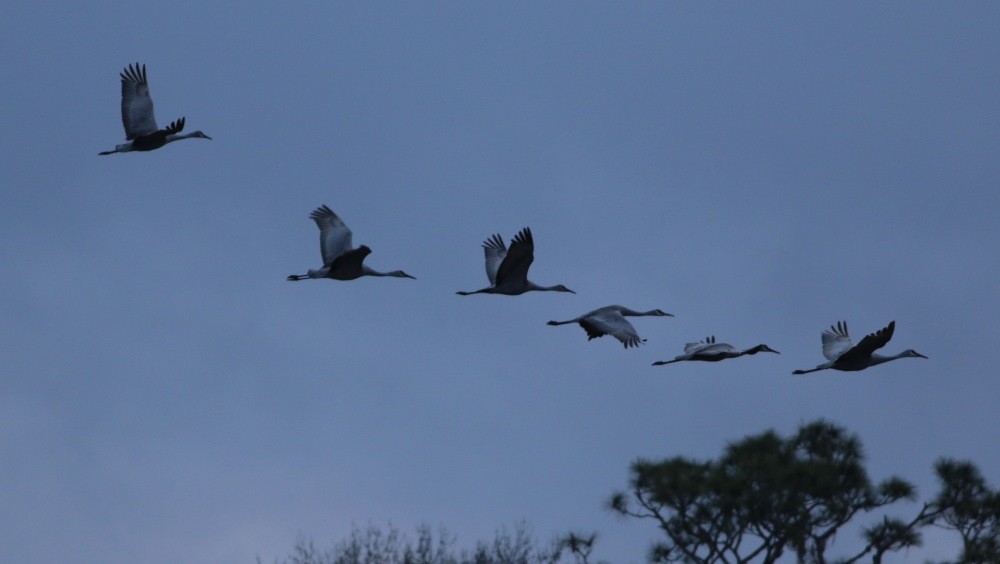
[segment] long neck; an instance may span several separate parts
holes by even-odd
[[[905,356],[902,352],[896,355],[888,356],[884,356],[872,353],[871,357],[870,366],[873,366],[901,358]]]
[[[653,310],[642,312],[635,311],[627,308],[621,308],[620,313],[624,316],[644,316],[657,315],[657,311]]]
[[[165,137],[165,143],[169,143],[175,141],[190,138],[195,136],[194,132],[187,134],[170,134]]]
[[[551,286],[547,287],[538,285],[531,281],[527,281],[528,291],[560,291],[560,288],[557,286]]]
[[[414,277],[409,275],[404,272],[400,270],[385,272],[376,271],[372,269],[365,265],[362,265],[362,269],[363,275],[382,277],[387,277],[408,278],[413,279]]]

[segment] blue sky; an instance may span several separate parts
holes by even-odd
[[[300,534],[327,545],[356,523],[443,524],[469,543],[524,517],[542,538],[571,529],[600,531],[599,556],[616,562],[641,561],[656,532],[646,523],[622,522],[602,508],[636,456],[715,456],[726,442],[773,426],[784,433],[811,419],[827,417],[862,435],[875,479],[898,473],[933,493],[932,463],[941,455],[972,459],[999,484],[1000,381],[989,353],[996,348],[1000,151],[1000,8],[993,3],[761,4],[437,3],[433,4],[91,3],[89,7],[17,2],[5,6],[2,165],[0,316],[0,560],[7,562],[245,562],[285,555]],[[215,139],[184,141],[150,153],[96,156],[121,141],[118,71],[135,60],[146,64],[160,125],[180,116]],[[310,211],[324,202],[342,216],[379,270],[404,269],[419,280],[284,281],[321,263]],[[480,241],[496,231],[506,238],[531,225],[536,243],[535,282],[567,285],[579,294],[455,297],[485,284]],[[912,347],[931,359],[899,361],[864,372],[791,377],[790,371],[820,364],[819,332],[841,318],[857,337],[897,320],[888,354]],[[677,315],[635,321],[647,345],[629,352],[608,338],[587,342],[582,329],[544,325],[613,303]],[[710,333],[739,347],[765,343],[782,352],[719,363],[649,366]],[[956,538],[929,531],[926,548],[907,555],[915,561],[955,557]]]

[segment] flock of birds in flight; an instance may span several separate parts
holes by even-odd
[[[156,124],[145,65],[130,65],[120,73],[122,90],[121,113],[127,142],[98,155],[158,149],[171,142],[192,138],[212,139],[201,131],[184,134],[185,118],[181,117],[162,129]],[[365,265],[364,260],[373,251],[367,246],[353,247],[351,229],[325,204],[309,214],[320,230],[320,246],[323,265],[317,269],[309,269],[306,274],[288,276],[287,280],[330,279],[348,281],[365,276],[415,278],[401,270],[379,272]],[[547,291],[575,293],[564,285],[542,286],[527,279],[528,271],[534,259],[534,241],[530,229],[526,227],[515,235],[508,248],[499,234],[492,235],[483,242],[486,272],[490,285],[476,291],[458,291],[457,295],[494,294],[513,296],[532,291]],[[912,349],[890,356],[875,354],[892,339],[895,322],[866,336],[857,345],[852,342],[845,322],[841,321],[821,333],[822,351],[828,362],[806,370],[795,370],[792,374],[805,374],[827,369],[857,371],[896,359],[911,357],[928,358]],[[588,340],[609,335],[620,341],[626,349],[644,342],[626,317],[651,316],[673,316],[659,309],[642,312],[611,304],[566,321],[549,321],[548,325],[578,324],[587,332]],[[742,350],[725,343],[717,343],[714,335],[703,340],[685,345],[684,353],[671,360],[653,362],[654,366],[684,361],[703,361],[714,362],[762,352],[780,353],[763,344]]]

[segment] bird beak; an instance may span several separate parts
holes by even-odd
[[[916,355],[917,356],[921,358],[928,359],[928,357],[915,351],[914,352]]]

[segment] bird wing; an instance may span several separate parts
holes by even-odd
[[[703,340],[697,342],[687,343],[684,348],[684,352],[688,353],[700,350],[712,345],[715,343],[715,336],[711,336]]]
[[[821,335],[823,354],[828,360],[832,361],[836,360],[853,347],[853,344],[848,334],[848,329],[845,321],[840,321],[827,330],[823,331]]]
[[[894,320],[887,325],[887,326],[864,337],[858,344],[842,354],[838,359],[847,362],[864,360],[870,358],[874,351],[883,347],[890,341],[894,332]]]
[[[602,311],[585,318],[581,323],[591,339],[605,334],[613,336],[625,345],[626,348],[633,346],[638,346],[642,341],[634,327],[618,310],[612,310],[608,311]],[[600,332],[594,336],[591,332],[592,329]],[[589,329],[587,325],[591,326]]]
[[[731,345],[724,343],[719,343],[717,344],[714,343],[705,345],[705,347],[695,352],[702,354],[710,355],[722,353],[731,352],[735,350]]]
[[[499,234],[495,234],[483,242],[483,246],[485,258],[486,273],[491,284],[495,284],[499,267],[501,263],[507,255],[507,248]]]
[[[339,256],[352,249],[352,232],[341,219],[329,207],[324,204],[312,212],[310,216],[316,223],[320,231],[321,254],[325,265],[328,266]]]
[[[158,130],[153,109],[153,103],[150,97],[145,65],[140,66],[137,62],[135,66],[131,65],[120,73],[122,92],[121,110],[123,123],[127,140],[131,140],[139,136],[147,135]]]
[[[530,228],[526,227],[515,235],[505,256],[498,266],[495,278],[495,285],[502,285],[508,282],[525,283],[528,271],[533,261],[533,254],[534,244]]]
[[[369,247],[362,245],[355,249],[350,249],[336,257],[330,264],[330,272],[343,271],[361,271],[363,260],[372,252]]]

